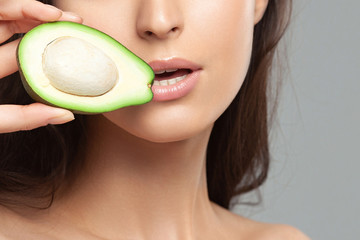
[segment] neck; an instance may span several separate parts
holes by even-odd
[[[89,131],[87,147],[84,155],[86,164],[76,183],[61,201],[67,208],[65,216],[74,222],[80,222],[83,228],[89,229],[93,232],[104,233],[104,228],[108,238],[118,237],[120,233],[124,238],[145,239],[195,239],[196,232],[204,226],[203,219],[214,219],[214,212],[207,194],[205,158],[206,160],[206,149],[211,129],[207,130],[188,140],[168,143],[155,143],[134,137],[113,124],[101,116],[92,116],[89,122]]]

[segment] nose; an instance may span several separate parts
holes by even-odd
[[[183,29],[183,17],[180,10],[177,5],[177,1],[173,0],[143,0],[138,15],[136,25],[138,34],[141,38],[149,40],[154,39],[162,39],[175,38],[179,36]]]

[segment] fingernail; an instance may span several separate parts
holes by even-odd
[[[78,15],[74,13],[70,12],[63,12],[62,14],[62,18],[72,21],[78,22],[82,22],[82,18]]]
[[[62,11],[54,6],[47,4],[45,4],[46,8],[50,11],[53,11],[55,13],[59,13]]]
[[[69,111],[66,111],[57,109],[54,111],[60,112],[56,116],[51,118],[48,120],[48,124],[62,124],[68,122],[69,122],[75,119],[73,113]]]

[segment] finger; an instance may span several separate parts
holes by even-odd
[[[34,20],[20,20],[18,21],[6,21],[0,22],[0,43],[4,42],[7,40],[16,33],[24,33],[42,23],[42,22]]]
[[[10,23],[12,22],[6,21],[4,22],[0,22],[0,43],[2,43],[9,39],[14,33],[13,32],[11,28],[11,24]]]
[[[83,21],[83,19],[78,15],[74,13],[70,12],[62,12],[62,16],[57,20],[60,21],[69,21],[73,22],[82,23]]]
[[[23,20],[9,21],[0,21],[0,43],[1,43],[7,40],[16,33],[25,33],[43,22],[37,20],[27,19],[26,20],[22,19]],[[62,13],[61,17],[57,20],[62,21],[69,21],[73,22],[82,23],[83,19],[78,15],[74,13],[68,12],[62,12]]]
[[[19,39],[4,45],[0,47],[1,64],[0,65],[0,79],[13,73],[17,71],[18,69],[16,58],[16,49],[19,42]]]
[[[16,33],[25,33],[32,29],[33,28],[39,25],[44,22],[33,20],[19,20],[17,21],[4,21],[0,22],[0,43],[4,42],[7,40]],[[80,23],[83,21],[81,17],[76,14],[68,12],[63,12],[62,16],[57,20],[62,21],[70,21]]]
[[[58,108],[51,107],[40,103],[36,103],[24,106],[16,105],[0,105],[0,133],[6,133],[24,130],[31,130],[43,126],[50,124],[62,124],[70,121],[74,119],[73,113],[67,110]]]
[[[49,21],[55,21],[59,19],[62,15],[62,11],[56,7],[32,0],[28,0],[18,1],[18,0],[14,3],[13,1],[7,1],[10,3],[5,3],[0,6],[0,20],[16,20],[28,18],[35,20],[46,22]]]

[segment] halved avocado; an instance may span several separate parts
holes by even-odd
[[[112,111],[127,106],[143,104],[151,101],[153,95],[151,88],[154,77],[154,72],[145,62],[113,38],[100,31],[81,24],[70,22],[53,22],[40,25],[30,31],[23,37],[18,46],[17,57],[19,69],[24,86],[28,93],[34,100],[70,110],[76,113],[92,114]]]

